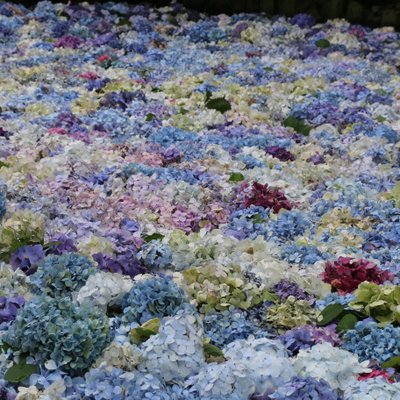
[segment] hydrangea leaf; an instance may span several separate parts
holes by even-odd
[[[205,340],[203,344],[203,346],[205,358],[207,362],[221,362],[225,361],[224,352],[217,347],[211,344],[206,340]]]
[[[38,368],[36,365],[30,364],[16,364],[8,369],[5,374],[5,379],[9,382],[14,383],[18,383],[23,381],[34,373],[38,372]]]
[[[153,234],[145,236],[144,237],[145,242],[149,242],[155,240],[162,240],[164,237],[165,236],[159,233],[153,233]]]
[[[296,132],[301,134],[305,136],[308,136],[311,130],[311,127],[306,124],[301,120],[291,115],[284,120],[283,124],[285,127],[289,127],[293,128]]]
[[[211,99],[207,99],[207,94],[206,97],[205,106],[209,109],[213,109],[222,113],[224,113],[227,111],[231,110],[231,106],[229,102],[224,98],[223,97]]]
[[[394,368],[398,371],[400,371],[400,356],[396,356],[394,357],[393,357],[383,363],[382,364],[382,368],[386,369],[390,368]]]
[[[320,48],[329,48],[331,46],[330,42],[326,39],[320,39],[315,42],[315,45]]]
[[[343,316],[343,317],[339,322],[336,329],[337,329],[338,332],[343,332],[354,328],[355,324],[358,322],[358,318],[353,314],[352,313],[348,313]]]
[[[235,172],[230,175],[229,180],[231,182],[239,182],[244,180],[245,178],[243,174],[238,172]]]
[[[321,326],[327,325],[328,324],[339,317],[343,312],[345,310],[344,307],[340,304],[331,304],[321,311],[321,312],[317,319],[317,324]]]
[[[146,322],[139,327],[135,328],[134,328],[129,332],[129,336],[132,343],[135,344],[139,344],[144,342],[150,338],[150,336],[154,335],[158,333],[160,328],[160,320],[159,318],[155,318]]]

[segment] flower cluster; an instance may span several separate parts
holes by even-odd
[[[233,306],[245,310],[260,303],[268,298],[270,293],[261,287],[248,281],[245,276],[241,273],[239,268],[235,267],[227,268],[211,265],[209,266],[184,270],[183,275],[185,279],[187,293],[195,300],[198,307],[202,312],[207,313],[214,310],[221,311]]]
[[[377,265],[364,259],[353,259],[350,257],[340,257],[334,262],[326,261],[325,268],[322,278],[325,282],[330,284],[341,294],[345,294],[353,292],[358,287],[360,283],[366,281],[381,284],[392,279],[394,275],[387,271],[384,271],[378,268]]]
[[[96,272],[92,262],[86,257],[77,253],[69,253],[58,256],[56,255],[49,255],[39,264],[37,271],[31,276],[31,283],[32,291],[37,294],[43,292],[53,297],[70,295],[71,293],[80,289],[86,282],[90,275]]]
[[[246,316],[244,312],[240,310],[232,308],[224,311],[207,314],[204,319],[204,329],[206,337],[210,339],[211,343],[218,347],[222,347],[238,339],[247,339],[250,335],[256,337],[264,336],[266,333],[259,329],[253,322],[246,318]]]
[[[150,277],[147,279],[135,282],[129,292],[124,296],[122,304],[123,308],[123,321],[128,322],[134,322],[143,323],[153,318],[160,318],[166,316],[171,316],[189,302],[183,290],[176,285],[170,278],[158,276],[156,277]]]
[[[268,184],[263,185],[263,184],[254,181],[252,185],[249,189],[247,185],[245,185],[240,189],[244,192],[243,207],[247,208],[251,206],[258,206],[263,207],[267,209],[272,209],[273,213],[278,213],[282,209],[292,210],[294,204],[287,198],[283,192],[277,189],[273,188],[269,188]]]
[[[278,328],[288,329],[301,326],[315,322],[317,314],[315,310],[310,305],[306,300],[296,300],[295,296],[290,295],[284,302],[271,305],[267,312],[266,321]]]
[[[400,57],[398,34],[390,28],[365,28],[340,19],[316,24],[310,15],[301,14],[288,18],[260,14],[206,15],[174,2],[160,9],[151,4],[71,2],[57,3],[44,0],[29,8],[17,3],[0,2],[0,112],[0,397],[22,400],[141,399],[168,400],[238,400],[284,398],[363,398],[396,399],[400,376],[387,366],[396,367],[400,318],[400,269],[399,96],[398,61]]]
[[[365,362],[361,364],[357,357],[346,351],[333,346],[329,343],[325,342],[315,345],[311,349],[301,350],[294,360],[293,365],[296,372],[301,376],[309,376],[318,379],[323,379],[330,384],[333,389],[339,389],[343,390],[349,385],[355,382],[358,374],[371,371],[366,366]]]
[[[372,283],[365,282],[360,284],[355,293],[355,300],[349,304],[354,309],[363,311],[383,325],[385,325],[396,322],[396,323],[400,323],[400,312],[399,308],[400,304],[400,286],[382,286]]]
[[[337,392],[332,389],[329,384],[322,379],[318,380],[310,377],[305,378],[295,377],[270,395],[268,399],[275,400],[304,400],[313,399],[340,400],[340,397]],[[253,400],[258,400],[256,396]]]
[[[24,353],[28,353],[33,357],[38,356],[42,361],[53,360],[57,366],[66,371],[76,374],[86,370],[99,357],[110,340],[108,320],[104,314],[92,308],[80,307],[71,302],[68,298],[53,298],[42,295],[34,298],[24,306],[9,329],[4,339],[11,347]]]
[[[346,332],[343,339],[343,348],[344,348],[356,354],[361,361],[368,360],[376,360],[381,363],[386,361],[391,358],[400,354],[400,328],[396,328],[389,324],[382,328],[379,327],[376,322],[367,320],[357,323],[354,329]]]

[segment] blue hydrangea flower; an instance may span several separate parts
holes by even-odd
[[[309,245],[305,245],[287,244],[289,245],[282,246],[281,257],[291,263],[303,265],[312,265],[321,260],[326,260],[330,258],[329,254],[321,252],[317,247]]]
[[[97,271],[88,257],[75,253],[67,253],[59,256],[54,255],[47,256],[39,265],[37,271],[31,276],[31,287],[33,292],[37,294],[41,293],[45,293],[53,297],[70,295],[71,293],[80,289],[85,283],[88,277]]]
[[[145,243],[140,250],[137,255],[138,259],[143,262],[143,263],[150,271],[155,270],[168,268],[172,263],[172,252],[171,248],[167,245],[158,240],[154,240],[147,243]]]
[[[263,207],[251,206],[250,208],[236,211],[231,214],[229,221],[225,229],[226,234],[234,236],[238,239],[243,239],[248,238],[255,239],[258,235],[263,236],[266,232],[265,224],[269,218],[269,211]]]
[[[176,285],[169,277],[155,276],[135,283],[130,292],[126,294],[123,300],[123,321],[128,323],[137,322],[141,324],[153,318],[161,318],[165,316],[171,316],[189,302],[183,290]]]
[[[263,337],[267,334],[261,330],[252,322],[248,320],[242,311],[233,309],[220,312],[207,314],[204,319],[204,324],[205,336],[210,339],[211,343],[218,347],[222,347],[235,340],[240,339],[246,339],[251,335],[257,337]]]
[[[67,298],[54,298],[43,295],[34,298],[18,313],[16,319],[7,332],[4,341],[13,348],[39,358],[42,362],[51,359],[63,370],[78,374],[87,369],[101,354],[110,341],[108,316],[94,308],[79,307]]]
[[[350,302],[355,300],[355,296],[352,294],[347,294],[343,296],[338,294],[339,293],[330,293],[324,298],[316,301],[316,309],[317,307],[320,311],[321,310],[328,306],[328,305],[337,303],[347,307]]]
[[[277,220],[272,220],[266,225],[267,230],[266,237],[269,238],[273,238],[280,241],[286,241],[294,239],[295,237],[303,234],[311,225],[310,217],[304,212],[297,210],[282,210],[278,215]]]
[[[370,319],[369,319],[356,323],[355,328],[346,332],[343,339],[344,343],[342,347],[358,355],[360,361],[371,360],[377,360],[382,363],[395,356],[400,355],[400,328],[389,324],[382,328],[377,325],[377,323]]]

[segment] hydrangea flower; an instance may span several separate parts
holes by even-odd
[[[317,313],[306,300],[297,300],[294,296],[290,295],[284,302],[271,305],[267,312],[266,321],[276,327],[288,329],[305,325],[316,321]]]
[[[130,291],[123,297],[123,321],[128,322],[134,322],[143,323],[153,318],[161,318],[165,316],[172,316],[183,306],[189,302],[183,290],[176,285],[169,277],[156,276],[142,281],[135,282]]]
[[[259,206],[263,207],[267,209],[272,209],[273,213],[278,213],[282,208],[284,209],[291,210],[293,207],[293,203],[288,200],[284,193],[277,189],[273,189],[269,188],[267,184],[263,185],[257,182],[253,182],[252,186],[249,188],[247,183],[241,186],[240,190],[245,192],[242,203],[243,207],[248,208],[253,205],[254,206]]]
[[[290,296],[292,296],[299,300],[306,300],[312,305],[314,302],[314,297],[308,294],[301,288],[295,283],[285,279],[280,281],[272,287],[273,291],[283,300],[287,299]]]
[[[22,211],[17,211],[8,219],[3,223],[0,232],[0,258],[3,260],[8,261],[12,253],[20,247],[28,245],[42,244],[44,240],[45,228],[44,218],[40,215],[36,215],[30,211],[26,210],[20,210]]]
[[[73,292],[79,290],[86,282],[90,275],[94,274],[96,271],[91,261],[86,257],[77,253],[67,253],[59,256],[51,255],[46,257],[39,265],[37,271],[31,276],[31,285],[33,293],[39,293],[43,292],[53,297],[69,295]]]
[[[39,357],[41,361],[52,360],[63,370],[76,374],[86,370],[101,354],[110,341],[108,318],[103,313],[91,308],[77,306],[67,298],[53,298],[44,295],[34,298],[24,306],[9,329],[4,339],[11,347],[34,357]]]
[[[333,262],[327,261],[325,265],[325,270],[322,277],[325,282],[330,284],[341,294],[345,294],[353,292],[361,282],[367,281],[380,284],[393,279],[393,275],[389,271],[385,271],[378,268],[377,265],[364,259],[354,259],[350,257],[339,257],[338,260]]]
[[[250,336],[259,337],[266,335],[266,332],[261,331],[255,324],[246,318],[245,313],[239,310],[231,309],[220,312],[207,314],[204,319],[204,328],[206,337],[210,339],[211,343],[218,347],[222,347],[238,339],[246,339]]]
[[[400,328],[396,328],[389,324],[382,328],[375,322],[367,319],[356,324],[355,328],[346,332],[343,338],[343,348],[356,354],[361,361],[368,360],[376,360],[381,363],[400,354]]]
[[[323,379],[330,384],[333,389],[339,389],[343,390],[357,380],[357,376],[362,373],[371,371],[366,367],[366,363],[360,363],[357,357],[356,357],[349,352],[332,346],[330,343],[324,342],[316,345],[309,349],[304,350],[300,350],[297,356],[293,361],[293,366],[296,372],[301,376],[307,376],[319,379]]]
[[[153,240],[148,243],[144,244],[138,253],[137,256],[150,271],[154,270],[165,269],[172,264],[172,252],[170,248],[167,244],[164,244],[157,240]]]
[[[200,317],[195,315],[191,310],[179,310],[174,317],[167,317],[162,320],[158,334],[151,336],[142,346],[142,353],[144,361],[140,365],[139,369],[144,369],[150,373],[161,378],[164,382],[182,382],[188,377],[196,374],[205,363],[203,351],[203,325]]]
[[[335,346],[339,345],[341,341],[335,329],[335,325],[331,325],[324,327],[319,327],[311,325],[306,325],[299,328],[295,328],[288,331],[279,338],[285,346],[291,353],[295,355],[302,349],[306,349],[311,347],[318,343],[328,342]]]
[[[122,274],[103,272],[101,271],[89,276],[85,284],[80,289],[77,295],[76,299],[78,303],[83,304],[85,303],[89,305],[98,307],[101,309],[106,310],[107,306],[112,305],[121,306],[123,298],[130,290],[134,283],[129,277],[121,275]]]
[[[354,382],[350,385],[344,389],[344,400],[376,400],[374,399],[391,400],[400,399],[400,384],[392,384],[388,383],[385,379],[377,377],[379,378],[370,379],[363,381],[358,381]]]
[[[0,297],[0,323],[13,321],[16,317],[18,310],[24,306],[25,302],[24,298],[21,296],[14,297]]]
[[[38,266],[41,261],[45,258],[46,254],[41,245],[37,244],[38,245],[31,245],[23,246],[19,248],[11,255],[10,262],[11,265],[15,270],[19,268],[21,270],[27,275],[31,275],[36,272]]]
[[[302,377],[294,377],[293,379],[278,389],[269,396],[269,399],[274,400],[311,400],[316,399],[337,400],[341,399],[338,393],[332,389],[328,383],[322,379],[320,380],[310,377],[300,378]],[[253,400],[258,400],[256,396]]]

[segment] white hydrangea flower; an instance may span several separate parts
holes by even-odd
[[[267,391],[274,390],[280,385],[290,380],[295,374],[292,366],[285,349],[281,342],[265,338],[258,339],[238,340],[227,345],[223,350],[226,358],[241,363],[246,366],[248,373],[251,377],[256,387],[256,393],[263,393]]]
[[[119,344],[113,341],[105,350],[102,356],[96,362],[95,367],[99,367],[103,363],[108,366],[110,366],[122,369],[126,371],[131,371],[141,362],[142,358],[141,353],[137,347],[127,342],[122,344]]]
[[[249,372],[246,366],[240,362],[235,360],[229,360],[223,364],[211,363],[202,368],[198,374],[189,378],[186,382],[186,386],[191,386],[190,391],[196,393],[204,400],[222,399],[239,400],[246,400],[255,392],[256,386],[254,382],[249,375]]]
[[[293,361],[293,366],[296,372],[301,376],[310,376],[317,379],[324,379],[330,384],[332,388],[343,390],[356,381],[359,374],[372,371],[367,367],[368,361],[360,363],[355,355],[349,352],[333,346],[329,343],[325,342],[316,345],[309,349],[300,351],[298,355]]]
[[[86,283],[79,291],[77,295],[77,302],[81,304],[85,303],[105,309],[108,304],[117,304],[121,302],[123,296],[130,290],[134,283],[130,277],[120,274],[101,271],[90,276],[89,277]]]
[[[189,376],[196,374],[205,363],[203,348],[203,325],[201,319],[197,316],[189,314],[182,310],[173,317],[167,317],[162,319],[159,333],[150,337],[142,346],[144,362],[140,364],[139,369],[144,369],[155,375],[160,377],[167,382],[183,380]]]
[[[16,399],[17,400],[36,400],[40,399],[41,394],[42,394],[34,385],[27,387],[18,387],[18,393]]]
[[[347,387],[344,391],[344,400],[377,400],[375,399],[384,400],[400,400],[400,388],[399,384],[391,384],[381,377],[376,377],[378,378],[373,378],[362,381],[355,381],[352,385]]]

